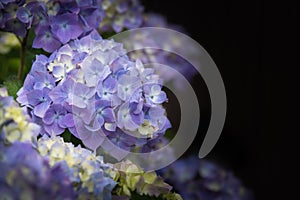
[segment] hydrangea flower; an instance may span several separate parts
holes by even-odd
[[[103,0],[102,3],[102,7],[105,12],[105,16],[103,20],[100,24],[99,30],[101,33],[106,32],[114,32],[118,33],[125,29],[131,29],[140,27],[143,21],[143,15],[142,17],[143,11],[144,9],[139,0]]]
[[[95,31],[87,36],[65,45],[55,52],[48,58],[42,55],[37,57],[30,72],[27,76],[23,88],[19,90],[17,100],[23,105],[27,107],[33,118],[42,128],[42,134],[57,135],[61,134],[65,129],[69,129],[72,134],[82,140],[83,144],[94,151],[106,138],[114,140],[119,146],[135,147],[147,144],[147,142],[163,135],[166,129],[170,127],[170,123],[165,114],[165,110],[162,105],[167,99],[166,94],[162,90],[162,81],[155,75],[153,70],[144,68],[140,61],[132,62],[126,55],[122,45],[111,40],[103,40]],[[128,140],[125,146],[118,138],[136,138]]]
[[[0,164],[1,168],[0,173],[0,193],[1,199],[67,199],[71,200],[77,197],[73,189],[70,178],[66,172],[69,170],[64,162],[51,166],[49,164],[47,158],[40,156],[30,143],[26,143],[16,142],[11,145],[7,146],[0,144]]]
[[[106,172],[109,166],[103,163],[103,159],[99,156],[95,156],[92,152],[79,146],[75,147],[72,143],[65,143],[61,137],[56,137],[54,136],[49,138],[49,137],[45,135],[41,138],[40,138],[37,144],[37,149],[39,153],[49,159],[50,166],[55,166],[60,163],[65,162],[70,169],[68,173],[77,193],[79,199],[102,199],[106,200],[111,199],[111,192],[116,184]]]
[[[213,163],[205,160],[201,160],[196,157],[191,156],[191,157],[184,159],[179,160],[172,164],[166,168],[163,169],[158,173],[167,180],[165,181],[172,183],[174,187],[174,189],[180,193],[184,199],[196,200],[200,199],[213,200],[217,199],[236,200],[252,200],[253,198],[250,191],[248,191],[236,177],[230,172],[225,170]]]
[[[8,96],[7,92],[5,88],[0,88],[0,139],[6,143],[12,143],[16,141],[27,142],[31,143],[31,142],[36,140],[38,133],[39,135],[40,128],[39,126],[31,122],[30,118],[19,106],[12,98],[14,97]]]

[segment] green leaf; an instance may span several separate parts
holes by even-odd
[[[70,142],[76,146],[81,145],[81,147],[85,147],[81,140],[77,138],[72,134],[71,134],[69,130],[65,130],[64,133],[63,133],[59,136],[63,137],[64,141],[66,142]]]
[[[16,100],[17,96],[17,94],[18,90],[22,87],[22,82],[18,80],[16,76],[11,76],[7,79],[9,80],[4,81],[3,86],[6,87],[6,88],[8,92],[9,96],[13,96]]]
[[[3,83],[9,77],[12,75],[17,75],[19,63],[20,61],[19,54],[19,50],[17,47],[13,49],[8,53],[6,54],[0,54],[0,82]]]

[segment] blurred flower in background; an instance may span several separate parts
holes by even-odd
[[[72,187],[71,182],[67,173],[68,167],[62,163],[55,165],[51,167],[48,162],[47,158],[40,156],[35,149],[33,149],[30,143],[16,142],[9,146],[5,146],[2,142],[0,145],[0,163],[1,167],[0,176],[0,193],[1,199],[75,199],[75,192]]]
[[[102,3],[102,7],[105,12],[105,16],[98,29],[100,33],[107,33],[114,32],[118,33],[125,29],[131,29],[140,27],[143,21],[143,16],[142,16],[144,9],[139,0],[103,0]]]
[[[35,141],[40,130],[39,126],[31,122],[31,120],[24,110],[23,111],[10,95],[9,97],[6,88],[0,88],[0,129],[1,127],[0,138],[6,143],[12,143],[16,141],[27,142],[31,143],[31,142]]]
[[[253,198],[251,192],[246,189],[238,179],[234,176],[232,172],[228,171],[213,163],[202,159],[201,160],[195,156],[190,156],[190,157],[183,159],[178,160],[167,167],[159,171],[159,173],[162,177],[166,179],[166,182],[171,183],[174,187],[175,191],[182,195],[183,199],[196,200],[200,199],[209,200],[252,200]]]
[[[75,147],[72,143],[65,143],[62,137],[56,137],[54,136],[49,138],[49,137],[45,135],[38,141],[37,148],[38,152],[43,156],[48,157],[49,159],[50,166],[54,166],[60,163],[65,163],[71,169],[67,172],[77,192],[79,199],[90,199],[94,198],[99,199],[111,199],[111,193],[116,184],[105,171],[109,167],[104,164],[101,156],[96,156],[90,151],[86,149],[79,146]]]
[[[5,54],[9,53],[11,49],[17,46],[20,46],[19,42],[15,35],[11,33],[5,32],[0,32],[0,54]]]
[[[191,81],[194,76],[199,72],[193,67],[192,63],[199,63],[198,55],[193,47],[186,45],[187,41],[182,37],[173,37],[169,38],[163,37],[156,35],[150,31],[136,31],[134,32],[129,32],[130,36],[130,40],[123,40],[124,48],[128,50],[128,54],[130,58],[134,60],[139,59],[145,64],[154,68],[156,71],[164,81],[166,83],[172,83],[178,89],[184,89],[185,87],[184,83],[178,78],[178,74],[183,75],[187,80]],[[180,32],[185,34],[185,31],[181,26],[168,23],[166,18],[161,15],[153,13],[147,13],[143,15],[143,22],[139,28],[154,27],[161,28],[165,28]],[[176,54],[184,47],[185,51],[185,55],[189,56],[187,59],[178,54]],[[160,66],[161,65],[165,65],[174,69],[174,71],[164,67],[163,71]],[[159,65],[154,65],[156,64],[161,64]]]

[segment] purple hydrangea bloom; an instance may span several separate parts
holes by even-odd
[[[61,44],[65,44],[70,41],[84,35],[88,32],[98,27],[102,19],[103,14],[101,6],[100,1],[77,1],[73,0],[67,1],[56,1],[50,0],[46,4],[41,6],[44,8],[43,12],[37,14],[43,22],[49,22],[47,23],[37,23],[35,30],[37,36],[34,41],[33,47],[38,48],[42,48],[48,52],[52,52],[57,49]]]
[[[27,76],[23,87],[18,93],[18,101],[29,109],[37,123],[41,125],[47,135],[60,134],[67,128],[72,134],[82,140],[83,144],[90,149],[94,150],[103,143],[105,139],[115,140],[115,144],[122,146],[127,149],[128,147],[137,148],[147,145],[147,142],[157,137],[161,137],[170,126],[165,110],[162,105],[167,99],[165,94],[161,89],[161,80],[154,74],[154,70],[150,70],[144,67],[140,61],[135,62],[130,61],[121,45],[111,40],[103,40],[97,33],[93,32],[87,36],[67,44],[56,51],[47,59],[43,56],[39,56],[37,60],[33,63],[33,67]],[[130,138],[125,146],[118,138],[123,138],[126,134]]]
[[[7,199],[21,199],[25,197],[29,199],[72,199],[76,198],[76,195],[67,172],[69,170],[67,165],[62,162],[50,168],[47,158],[40,156],[36,150],[32,148],[31,144],[16,142],[9,146],[0,145],[0,163],[1,167],[0,176],[0,197]]]
[[[159,174],[168,181],[172,183],[174,187],[174,189],[180,193],[184,199],[188,199],[193,200],[202,199],[213,200],[217,199],[234,200],[252,200],[253,196],[231,172],[226,170],[211,162],[205,160],[201,160],[195,156],[192,156],[185,159],[178,160],[169,166],[161,170],[160,170]]]
[[[102,19],[104,14],[100,0],[92,1],[78,1],[74,0],[62,1],[51,0],[47,1],[40,1],[36,0],[27,2],[25,1],[14,0],[10,1],[1,1],[0,8],[0,30],[5,31],[12,32],[21,37],[26,37],[30,29],[33,28],[36,35],[33,42],[33,48],[41,48],[48,52],[53,52],[59,48],[62,44],[66,44],[69,41],[85,35],[94,29],[98,28]]]

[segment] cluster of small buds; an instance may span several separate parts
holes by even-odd
[[[30,118],[22,108],[15,102],[11,96],[8,96],[7,92],[5,88],[0,88],[0,132],[0,139],[6,143],[12,143],[16,141],[27,142],[31,143],[31,142],[35,141],[38,135],[40,130],[39,126],[31,122]]]
[[[18,93],[18,101],[29,109],[35,122],[42,126],[41,134],[58,135],[69,129],[72,134],[81,140],[86,147],[95,150],[107,138],[116,145],[124,149],[129,150],[134,147],[144,145],[165,133],[166,129],[170,127],[170,123],[165,114],[162,104],[167,101],[166,93],[162,91],[161,81],[152,68],[145,68],[140,61],[132,62],[126,55],[122,45],[111,40],[103,40],[95,31],[87,36],[65,45],[48,57],[41,55],[37,57],[30,72],[27,76],[23,87]]]
[[[107,32],[114,32],[118,33],[125,29],[131,29],[140,27],[143,21],[143,16],[142,16],[144,8],[143,7],[139,1],[140,0],[103,0],[102,3],[102,7],[105,12],[105,16],[98,29],[99,29],[100,33]]]
[[[37,144],[37,149],[39,153],[43,156],[47,157],[51,166],[54,166],[59,163],[64,162],[66,163],[70,170],[68,172],[70,179],[75,187],[75,189],[78,193],[79,199],[110,199],[112,190],[116,184],[105,171],[109,166],[103,163],[103,159],[99,156],[95,156],[92,152],[86,149],[79,146],[75,147],[72,143],[65,143],[62,137],[57,137],[55,136],[49,137],[45,135],[41,138],[40,138]]]

